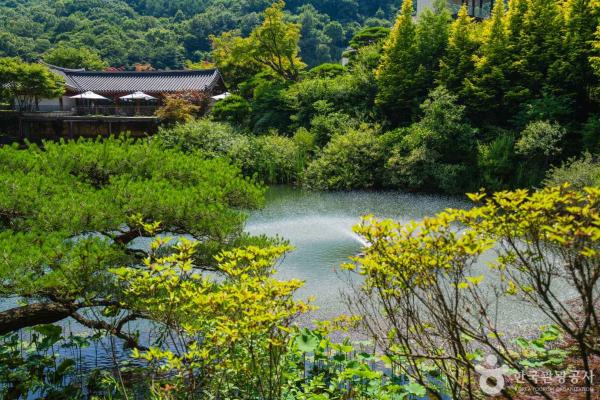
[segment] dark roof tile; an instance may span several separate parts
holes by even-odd
[[[196,70],[149,71],[120,71],[114,72],[78,70],[64,68],[48,65],[51,70],[64,78],[67,86],[72,90],[81,92],[90,91],[97,93],[120,93],[141,91],[149,94],[156,93],[194,91],[201,91],[210,90],[222,80],[218,69]]]

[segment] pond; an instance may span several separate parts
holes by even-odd
[[[340,271],[340,265],[349,261],[349,257],[359,254],[364,246],[360,237],[353,233],[352,227],[360,222],[360,217],[371,214],[379,218],[390,218],[400,222],[418,220],[450,208],[467,208],[472,204],[466,198],[394,192],[375,192],[361,191],[339,192],[312,192],[289,187],[271,187],[267,194],[266,207],[251,214],[247,224],[247,231],[254,234],[264,234],[270,236],[279,236],[289,241],[296,249],[284,258],[278,268],[278,277],[282,279],[298,278],[305,281],[304,287],[298,291],[297,297],[303,299],[313,296],[319,309],[299,320],[300,324],[309,324],[314,320],[328,319],[347,312],[340,293],[348,289],[347,275]],[[539,311],[520,302],[504,299],[493,305],[497,312],[495,316],[500,327],[513,334],[526,335],[536,331],[534,327],[548,322],[546,317]],[[495,258],[495,252],[491,251],[482,256],[474,268],[473,275],[483,274],[487,276],[491,273],[487,263]],[[565,287],[564,296],[569,297]]]
[[[360,222],[361,216],[372,214],[379,218],[390,218],[403,222],[434,214],[448,208],[464,208],[470,204],[465,200],[437,195],[423,195],[394,192],[370,192],[362,191],[340,192],[313,192],[287,187],[271,187],[267,194],[265,209],[252,213],[247,224],[247,231],[253,234],[264,234],[270,236],[279,236],[289,241],[295,250],[286,256],[279,266],[278,278],[285,279],[297,278],[305,281],[305,285],[298,293],[299,299],[313,296],[319,309],[306,318],[313,319],[323,319],[335,317],[345,311],[341,302],[340,292],[348,289],[348,285],[338,268],[343,263],[349,261],[349,257],[359,254],[364,244],[359,236],[353,233],[352,227]]]

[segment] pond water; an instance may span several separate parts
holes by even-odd
[[[362,191],[340,192],[313,192],[287,187],[271,187],[267,194],[266,207],[251,214],[247,224],[247,231],[254,234],[264,234],[270,236],[279,236],[289,241],[296,249],[286,256],[278,267],[278,277],[282,279],[298,278],[305,281],[304,287],[298,291],[297,297],[303,299],[313,296],[318,309],[300,320],[300,324],[309,324],[314,320],[328,319],[347,312],[340,293],[349,289],[348,276],[339,267],[351,257],[360,253],[364,245],[360,237],[353,233],[352,227],[360,222],[360,217],[371,214],[379,218],[388,218],[401,222],[421,219],[449,208],[468,208],[471,204],[466,198],[392,192],[372,192]],[[531,327],[549,322],[542,313],[520,302],[506,299],[494,304],[498,324],[505,330],[514,334],[531,334],[537,331]],[[495,258],[495,251],[483,255],[473,269],[473,275],[491,274],[487,263]],[[566,289],[563,294],[568,297]]]
[[[339,266],[353,256],[359,253],[364,245],[360,237],[353,233],[352,227],[360,222],[361,216],[372,214],[379,218],[390,218],[403,222],[434,214],[448,208],[466,208],[469,203],[458,198],[429,195],[422,195],[393,192],[370,192],[362,191],[340,192],[313,192],[287,187],[273,187],[268,191],[265,209],[252,213],[247,224],[247,231],[253,234],[264,234],[270,236],[279,236],[289,241],[295,250],[284,258],[278,268],[278,277],[285,279],[297,278],[305,281],[305,285],[297,294],[300,299],[314,296],[318,310],[306,318],[313,319],[331,318],[346,311],[341,303],[340,293],[349,287],[343,275],[339,270]]]

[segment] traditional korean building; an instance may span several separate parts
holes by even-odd
[[[219,69],[194,70],[134,71],[87,71],[83,69],[69,69],[46,64],[51,71],[63,77],[65,84],[65,91],[62,97],[54,99],[42,99],[39,104],[39,111],[43,112],[60,111],[66,112],[75,109],[83,103],[80,99],[73,99],[72,97],[85,92],[92,92],[109,99],[116,112],[123,103],[119,98],[138,92],[142,92],[158,99],[153,105],[159,105],[166,95],[181,93],[203,93],[209,97],[223,94],[227,90]]]
[[[36,140],[46,139],[107,136],[127,132],[135,136],[151,134],[157,131],[160,121],[155,112],[163,103],[164,98],[169,95],[182,95],[191,100],[201,102],[208,107],[212,102],[220,100],[228,95],[224,81],[218,69],[193,70],[97,71],[89,71],[82,69],[71,69],[45,64],[50,70],[64,79],[65,89],[61,97],[49,99],[39,99],[34,110],[15,110],[16,116],[9,121],[1,124],[0,128],[23,139]]]

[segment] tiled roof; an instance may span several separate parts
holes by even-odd
[[[68,88],[78,92],[92,91],[99,94],[144,92],[149,94],[156,93],[195,91],[201,91],[210,90],[222,81],[221,75],[217,69],[195,70],[149,71],[123,71],[111,72],[78,70],[64,68],[48,65],[51,70],[63,77]]]

